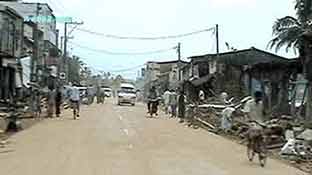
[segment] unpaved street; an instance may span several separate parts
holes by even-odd
[[[249,163],[245,155],[245,147],[236,144],[221,137],[209,133],[200,129],[194,130],[177,123],[176,119],[169,119],[162,116],[158,119],[147,119],[144,106],[139,104],[135,107],[127,106],[119,107],[112,100],[103,105],[95,104],[89,107],[83,107],[81,120],[73,121],[69,111],[65,113],[63,118],[46,120],[37,124],[31,128],[14,135],[6,148],[0,148],[0,174],[5,175],[185,175],[283,175],[302,175],[300,171],[274,160],[269,160],[266,168],[262,168],[257,163]]]

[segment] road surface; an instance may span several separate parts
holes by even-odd
[[[6,148],[0,148],[0,174],[7,175],[304,175],[301,171],[274,160],[269,160],[266,168],[261,168],[257,162],[253,163],[248,162],[245,153],[245,147],[239,145],[223,138],[212,134],[200,129],[196,130],[188,128],[173,119],[169,119],[162,116],[158,119],[146,119],[145,106],[139,104],[135,106],[116,106],[112,100],[103,105],[95,104],[89,107],[82,107],[81,120],[72,120],[71,113],[68,111],[63,114],[63,118],[45,120],[28,129],[17,134],[10,138],[9,143]]]

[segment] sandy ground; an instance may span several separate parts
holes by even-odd
[[[128,175],[226,175],[305,175],[301,171],[274,160],[268,160],[267,167],[261,168],[257,162],[251,163],[247,160],[244,147],[221,137],[200,129],[196,130],[188,128],[174,120],[162,115],[157,119],[147,119],[145,106],[139,104],[134,107],[130,106],[118,106],[111,100],[102,105],[95,104],[88,107],[82,107],[81,120],[73,120],[70,111],[66,111],[61,119],[47,119],[11,137],[8,145],[4,148],[0,148],[0,174],[7,175]]]

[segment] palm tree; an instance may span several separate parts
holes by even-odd
[[[268,43],[271,49],[275,47],[275,52],[279,51],[282,47],[286,47],[286,52],[288,52],[290,48],[293,48],[295,53],[299,52],[299,58],[303,66],[304,73],[306,73],[307,68],[305,63],[306,63],[308,57],[306,50],[307,50],[305,38],[305,34],[311,32],[312,24],[311,25],[312,9],[312,0],[296,0],[295,5],[296,14],[296,18],[291,16],[287,16],[283,18],[277,19],[273,26],[273,32],[274,38]],[[308,98],[307,103],[308,102],[307,112],[307,116],[311,116],[312,112],[312,105],[308,105],[312,103],[312,86],[308,88]],[[312,83],[308,83],[309,86]]]
[[[283,46],[286,46],[286,51],[288,52],[290,48],[293,48],[295,52],[299,49],[299,54],[301,53],[300,50],[302,48],[301,44],[302,44],[301,38],[302,39],[303,34],[311,30],[312,5],[312,1],[310,0],[296,0],[295,8],[297,12],[296,14],[297,18],[291,16],[287,16],[279,19],[274,23],[273,28],[273,32],[274,38],[270,41],[269,45],[271,49],[275,47],[277,53]]]

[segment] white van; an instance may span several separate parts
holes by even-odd
[[[112,89],[108,87],[104,87],[103,89],[106,97],[111,97],[112,95]]]
[[[135,105],[136,99],[136,92],[135,88],[132,84],[126,83],[122,83],[120,86],[119,90],[118,91],[118,105],[120,105],[124,103],[131,104],[133,106]]]

